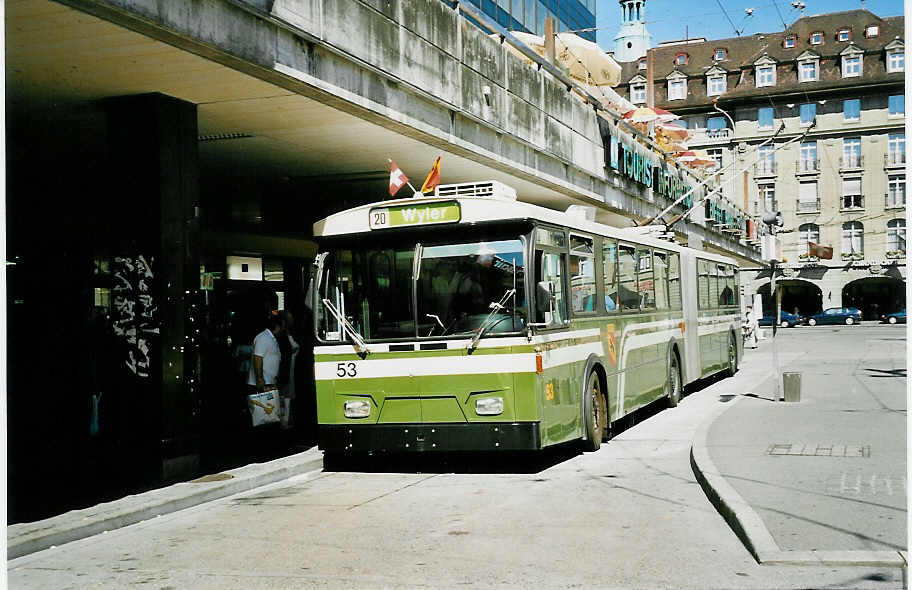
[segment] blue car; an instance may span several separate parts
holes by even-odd
[[[906,323],[906,309],[901,309],[903,310],[884,315],[881,317],[881,321],[887,323],[891,324],[902,323]]]
[[[797,315],[783,311],[780,313],[779,326],[784,328],[787,327],[792,327],[804,323],[804,317],[800,315]],[[768,313],[761,318],[758,322],[758,326],[771,326],[773,322],[773,313]]]
[[[859,324],[862,319],[862,314],[859,309],[852,307],[838,307],[836,308],[830,308],[823,311],[808,318],[807,322],[809,326],[814,326],[820,324],[843,324],[848,325]]]

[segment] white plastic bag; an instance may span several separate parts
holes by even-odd
[[[280,421],[280,403],[278,390],[274,390],[248,395],[248,405],[252,421],[254,427],[272,423],[276,423]]]

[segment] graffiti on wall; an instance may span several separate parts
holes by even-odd
[[[150,377],[151,355],[153,344],[160,332],[158,321],[158,310],[152,290],[154,276],[152,268],[155,258],[139,255],[134,257],[116,257],[112,275],[114,279],[112,309],[113,328],[116,335],[126,345],[125,364],[137,377],[146,378]]]

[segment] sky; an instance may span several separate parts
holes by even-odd
[[[696,37],[719,39],[737,36],[734,29],[740,30],[742,36],[762,32],[775,32],[783,30],[783,21],[789,25],[801,16],[801,12],[791,6],[792,0],[646,0],[646,23],[654,46],[661,42]],[[894,16],[903,14],[903,1],[898,0],[803,0],[806,6],[804,14],[809,15],[858,9],[864,4],[866,9],[879,16]],[[602,48],[611,51],[614,46],[614,38],[620,26],[621,12],[618,0],[597,0],[597,39]],[[752,16],[746,16],[746,8],[753,8]]]

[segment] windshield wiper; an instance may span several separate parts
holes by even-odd
[[[338,310],[329,299],[323,297],[322,301],[324,305],[337,320],[344,331],[348,332],[352,340],[352,344],[356,351],[362,359],[372,352],[367,346],[363,338],[351,324]]]
[[[439,316],[434,314],[425,314],[426,317],[430,318],[435,320],[442,330],[442,334],[440,335],[445,335],[447,329],[442,322]],[[432,326],[427,336],[430,337],[434,330],[435,326]]]
[[[480,340],[484,335],[486,331],[495,325],[491,321],[496,314],[505,308],[505,304],[517,291],[513,288],[507,290],[499,301],[490,303],[491,311],[482,323],[477,332],[466,349],[470,355],[477,347]]]

